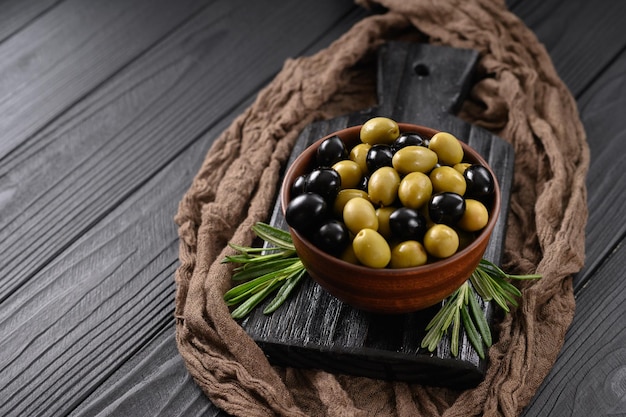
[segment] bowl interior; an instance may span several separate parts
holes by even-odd
[[[496,187],[489,209],[490,216],[487,224],[471,243],[450,257],[420,266],[408,268],[394,269],[389,268],[377,269],[349,263],[327,253],[316,247],[297,231],[290,227],[290,232],[299,255],[311,276],[330,293],[345,302],[361,309],[384,313],[398,313],[414,311],[434,305],[448,296],[466,280],[478,264],[485,251],[500,210],[500,191],[496,180]],[[360,126],[353,126],[327,135],[306,148],[287,170],[281,189],[280,197],[283,213],[289,202],[291,185],[297,177],[314,169],[317,148],[322,141],[334,135],[338,135],[349,149],[360,142],[359,136]],[[474,150],[461,141],[465,156],[464,160],[486,166],[495,180],[495,175],[485,160]],[[401,133],[414,132],[429,138],[438,132],[433,129],[418,125],[399,123]]]

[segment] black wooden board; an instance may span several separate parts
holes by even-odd
[[[433,354],[420,347],[425,327],[439,307],[403,315],[380,315],[355,309],[334,298],[310,279],[305,279],[297,292],[274,315],[264,315],[259,308],[242,322],[242,326],[262,348],[272,363],[284,366],[319,368],[333,372],[377,378],[458,387],[470,387],[482,380],[487,362],[480,359],[463,333],[458,357],[453,357],[450,351],[450,339],[445,337]],[[314,123],[306,128],[300,136],[288,164],[309,144],[331,132],[345,127],[359,124],[376,115],[388,116],[398,121],[419,124],[451,132],[477,150],[492,166],[502,188],[503,204],[498,223],[484,258],[499,262],[504,241],[506,217],[513,170],[514,154],[510,144],[486,131],[466,123],[452,115],[471,85],[474,66],[478,57],[477,52],[429,45],[394,42],[383,46],[379,53],[378,82],[378,106],[358,113]],[[277,201],[270,223],[286,229],[280,206]],[[489,320],[493,322],[493,306],[484,302],[483,308]]]

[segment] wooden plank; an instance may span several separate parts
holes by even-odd
[[[584,93],[578,101],[582,119],[587,133],[591,156],[591,161],[587,181],[589,215],[586,231],[586,262],[584,268],[575,278],[575,287],[578,292],[583,291],[584,285],[591,279],[595,280],[594,272],[626,236],[626,222],[624,222],[624,207],[626,207],[626,172],[622,169],[624,158],[624,144],[626,140],[626,122],[620,110],[626,108],[626,51],[624,51],[605,73]]]
[[[623,164],[623,144],[626,137],[626,122],[618,110],[626,105],[626,52],[622,54],[582,95],[578,102],[582,119],[588,134],[591,154],[591,164],[587,180],[589,216],[586,232],[586,265],[574,279],[577,307],[576,313],[557,362],[526,411],[524,416],[622,415],[626,413],[625,393],[623,384],[626,367],[626,329],[624,323],[626,293],[623,280],[626,257],[626,225],[623,220],[623,208],[626,204],[626,174],[620,168]]]
[[[549,52],[559,75],[575,96],[581,94],[612,62],[626,46],[626,27],[623,23],[626,18],[626,2],[610,0],[585,1],[535,0],[514,1],[510,0],[506,2],[511,7],[511,11],[521,18],[528,27],[532,29]]]
[[[626,289],[623,272],[626,267],[626,245],[623,240],[598,271],[593,279],[577,298],[577,310],[573,325],[568,331],[564,347],[554,367],[544,382],[540,391],[524,413],[525,417],[544,416],[626,416],[626,329],[624,317],[626,302]]]
[[[113,74],[118,71],[189,17],[195,13],[206,3],[202,0],[186,0],[176,3],[176,7],[165,7],[170,3],[163,0],[110,1],[105,3],[94,1],[69,0],[59,4],[21,31],[19,36],[15,36],[0,44],[0,112],[3,116],[0,120],[0,160],[5,157],[20,144],[49,123]]]
[[[79,405],[94,390],[149,341],[173,323],[175,283],[173,277],[177,263],[178,247],[176,226],[172,219],[182,196],[203,159],[204,152],[231,120],[226,118],[183,154],[165,167],[130,198],[117,207],[4,302],[0,315],[0,369],[2,369],[0,415],[64,415]]]
[[[2,12],[0,15],[0,43],[19,32],[22,29],[57,5],[61,0],[4,0],[1,6]]]
[[[623,385],[626,360],[624,349],[626,342],[623,320],[615,319],[624,315],[624,288],[621,284],[624,266],[624,239],[626,232],[620,208],[625,205],[626,178],[619,168],[622,164],[625,123],[618,109],[624,107],[626,63],[626,32],[622,22],[626,14],[622,2],[601,1],[597,3],[518,1],[513,8],[538,35],[546,45],[560,74],[577,98],[582,121],[587,132],[591,155],[591,163],[587,181],[589,216],[586,232],[586,264],[582,271],[574,277],[577,310],[560,355],[548,376],[525,411],[523,416],[602,416],[626,414]]]
[[[114,374],[97,387],[95,391],[76,409],[71,412],[71,417],[91,417],[96,415],[186,417],[196,416],[211,417],[228,417],[227,413],[213,405],[190,376],[176,347],[174,324],[170,323],[140,351],[123,364]]]
[[[306,279],[294,296],[272,315],[266,316],[258,309],[241,324],[262,348],[275,365],[320,368],[333,372],[378,378],[452,386],[459,388],[475,385],[482,379],[487,363],[480,359],[463,333],[457,358],[450,353],[450,337],[444,338],[433,354],[419,347],[427,324],[432,318],[437,308],[403,315],[377,315],[354,309],[331,296],[310,279]],[[415,44],[392,43],[381,48],[378,67],[379,107],[328,121],[314,123],[302,133],[292,153],[291,162],[307,146],[318,139],[338,129],[358,124],[375,115],[388,116],[403,122],[419,123],[452,132],[472,146],[490,162],[502,187],[503,209],[485,257],[498,263],[504,242],[505,219],[512,176],[513,149],[509,144],[483,130],[465,124],[448,113],[458,105],[468,90],[477,56],[474,51]],[[278,201],[271,222],[275,226],[287,229]],[[487,317],[491,319],[493,308],[488,302],[483,308]]]
[[[126,68],[33,138],[32,145],[21,147],[4,160],[0,168],[0,248],[6,259],[0,266],[0,301],[5,299],[79,236],[140,186],[212,125],[268,80],[280,67],[286,57],[296,55],[317,39],[322,26],[327,28],[355,5],[345,0],[320,7],[313,5],[304,7],[287,2],[274,6],[270,18],[263,3],[251,5],[221,0],[205,10],[133,65]],[[250,53],[232,54],[233,48],[245,44]],[[242,68],[254,68],[241,78]]]
[[[305,8],[288,2],[261,19],[260,10],[234,2],[218,2],[216,9],[206,10],[172,36],[172,39],[147,54],[64,115],[49,135],[58,134],[46,149],[56,149],[47,156],[55,157],[83,132],[109,131],[118,125],[110,125],[109,118],[121,122],[117,134],[134,143],[140,141],[141,125],[160,116],[170,122],[177,115],[176,127],[159,135],[146,129],[143,147],[135,152],[146,152],[157,140],[171,141],[171,137],[184,138],[177,151],[161,157],[161,162],[153,166],[154,154],[146,155],[140,178],[125,178],[134,184],[129,192],[119,194],[113,189],[106,190],[116,200],[101,211],[83,213],[88,225],[66,247],[33,272],[33,279],[26,281],[4,301],[0,312],[0,332],[7,337],[0,342],[0,414],[62,415],[76,408],[117,407],[113,393],[95,398],[87,396],[111,376],[120,377],[120,367],[158,333],[172,323],[174,282],[172,278],[177,261],[177,233],[172,219],[180,200],[213,140],[242,111],[259,87],[278,69],[286,57],[321,48],[319,30],[335,29],[332,39],[352,24],[334,1],[323,8],[320,2]],[[90,193],[88,185],[118,181],[118,192],[126,190],[118,171],[133,160],[123,157],[128,148],[117,149],[124,142],[116,139],[116,132],[107,132],[116,142],[107,148],[92,135],[83,157],[99,166],[122,164],[80,183],[80,175],[90,175],[80,160],[69,169],[63,186],[53,187],[51,192],[62,195],[66,187],[76,186],[75,193]],[[236,14],[248,18],[233,28],[254,31],[259,42],[250,46],[260,50],[253,56],[232,59],[218,69],[212,62],[231,56],[232,45],[250,38],[249,32],[230,37],[215,49],[214,54],[195,55],[212,36],[206,28],[216,24],[212,17],[219,5],[225,15],[230,6],[242,8]],[[232,69],[256,59],[258,80],[251,76],[246,82],[231,76],[240,72]],[[271,53],[257,46],[278,43],[282,36],[289,36],[288,28],[299,41],[293,41],[286,49],[276,48]],[[31,170],[20,171],[24,176],[48,160],[38,152],[23,158]],[[308,25],[294,22],[293,25],[280,25],[286,15],[315,15]],[[134,402],[139,411],[147,391],[134,391],[125,395],[124,406]],[[174,396],[181,402],[196,388],[187,379]],[[188,84],[177,71],[164,74],[162,79],[155,75],[181,61]],[[141,383],[145,377],[141,365],[123,380]],[[154,398],[142,407],[168,407],[166,397]],[[191,410],[216,412],[205,397]],[[98,207],[90,198],[75,201],[68,207]],[[210,93],[216,84],[233,90],[218,98]],[[212,87],[194,90],[200,81],[215,80]],[[144,382],[169,389],[168,380]],[[52,211],[48,215],[53,221],[62,221],[62,215]],[[348,11],[355,7],[349,1],[341,5]],[[211,128],[196,139],[195,131]],[[32,205],[48,197],[43,192]],[[258,18],[260,27],[249,25]],[[226,108],[215,109],[226,100]],[[174,363],[179,374],[181,362]],[[234,22],[225,20],[222,28]],[[16,240],[23,249],[28,245]],[[173,353],[172,345],[165,352]],[[123,133],[127,129],[136,135]]]

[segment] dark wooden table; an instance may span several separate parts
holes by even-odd
[[[178,245],[174,213],[214,138],[254,99],[256,93],[278,72],[286,58],[314,53],[329,44],[367,14],[349,0],[288,1],[198,0],[0,0],[0,341],[0,416],[122,415],[145,416],[225,416],[207,400],[189,376],[175,347],[173,314]],[[576,98],[593,155],[588,180],[587,265],[575,278],[577,312],[558,360],[524,416],[626,416],[626,248],[624,143],[626,132],[626,1],[508,0],[509,7],[534,30],[551,55],[559,73]]]

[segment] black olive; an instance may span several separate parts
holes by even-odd
[[[460,195],[452,192],[442,192],[433,195],[429,202],[428,213],[432,221],[436,223],[445,224],[449,226],[453,226],[460,220],[464,213],[466,207],[464,198]]]
[[[338,172],[331,168],[320,168],[312,171],[308,174],[306,185],[306,192],[309,192],[317,194],[323,197],[327,203],[332,204],[341,188],[341,178]]]
[[[366,165],[370,173],[374,172],[379,168],[387,166],[391,167],[392,165],[393,152],[391,146],[383,144],[374,144],[369,150],[366,156]]]
[[[289,226],[305,235],[310,235],[311,231],[317,229],[318,226],[329,217],[328,206],[323,197],[317,194],[307,192],[294,198],[289,202],[285,211],[285,220]]]
[[[340,160],[348,159],[348,153],[344,143],[337,135],[336,135],[322,141],[317,150],[316,158],[317,166],[320,167],[330,167]]]
[[[345,224],[337,220],[332,219],[322,223],[317,231],[315,231],[312,238],[313,242],[317,247],[326,252],[333,255],[338,256],[344,251],[350,242],[349,232]]]
[[[427,220],[419,211],[406,207],[401,207],[392,212],[389,217],[389,227],[394,237],[400,240],[422,240],[427,229]]]
[[[473,164],[466,169],[463,175],[466,181],[466,191],[465,196],[471,198],[479,198],[489,196],[493,194],[495,187],[495,181],[489,170],[485,167],[479,164]]]
[[[392,147],[393,152],[397,152],[398,150],[403,148],[407,146],[419,146],[428,147],[429,140],[424,138],[416,133],[404,133],[393,142]]]
[[[368,190],[369,176],[365,176],[364,174],[361,179],[356,188],[363,191],[367,192]]]
[[[298,176],[294,181],[291,187],[290,192],[290,197],[293,198],[299,195],[304,193],[306,190],[307,175],[303,173],[303,175]]]

